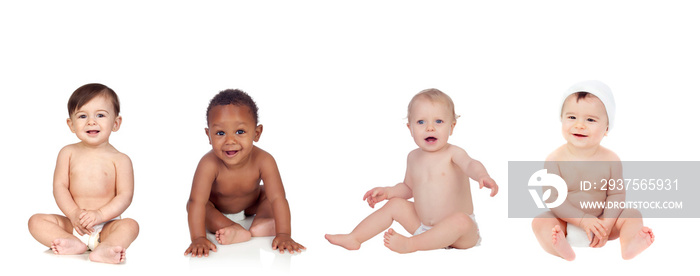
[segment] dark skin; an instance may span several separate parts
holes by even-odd
[[[214,106],[210,111],[209,128],[205,129],[213,149],[202,157],[195,173],[190,198],[187,205],[189,226],[192,242],[184,254],[200,257],[208,255],[210,250],[216,252],[216,246],[206,238],[206,230],[216,234],[218,242],[225,244],[247,241],[251,236],[275,236],[272,243],[272,248],[282,253],[287,250],[291,253],[306,249],[291,238],[290,213],[280,175],[274,158],[268,153],[253,145],[259,138],[262,131],[262,125],[256,125],[255,120],[248,107],[234,105]],[[256,215],[249,231],[225,217],[222,213],[233,214],[244,210],[246,215]]]

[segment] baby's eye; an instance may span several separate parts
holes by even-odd
[[[588,118],[587,121],[590,122],[596,122],[596,120],[592,118]]]
[[[219,131],[215,133],[217,134],[215,135],[221,136],[225,135],[225,132],[223,131]]]
[[[439,119],[435,121],[437,122],[435,123],[439,124],[441,124],[445,121]]]
[[[83,115],[79,115],[78,118],[82,119],[86,119],[87,117],[87,115],[81,114]]]
[[[102,114],[97,114],[97,116],[95,117],[102,118],[106,117],[106,115]]]
[[[239,135],[244,134],[245,134],[245,131],[243,130],[237,130],[235,133]]]
[[[574,120],[577,118],[574,116],[569,116],[566,118]]]
[[[424,124],[424,120],[418,120],[417,123],[421,125]]]

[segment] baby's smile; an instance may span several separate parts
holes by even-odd
[[[87,133],[88,135],[93,136],[97,135],[100,131],[98,130],[88,130]]]
[[[429,137],[428,137],[424,139],[427,143],[432,144],[436,142],[437,140],[437,138],[432,136],[431,136]]]
[[[224,151],[227,157],[233,157],[240,151],[236,150],[231,150],[233,151]]]

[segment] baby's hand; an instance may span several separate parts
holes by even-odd
[[[377,187],[372,189],[367,192],[366,193],[363,198],[363,201],[366,200],[371,208],[374,208],[375,204],[387,199],[388,197],[386,189],[386,187]]]
[[[595,235],[596,237],[605,238],[607,241],[607,227],[604,225],[602,220],[590,215],[585,214],[581,221],[579,224],[580,226],[586,233],[589,241],[593,241],[592,235]]]
[[[210,250],[216,252],[217,250],[216,246],[210,241],[205,237],[200,237],[193,240],[190,245],[184,253],[185,257],[191,253],[193,257],[202,257],[203,254],[207,258]]]
[[[275,250],[279,249],[280,253],[284,253],[286,249],[291,253],[297,252],[301,252],[303,249],[307,249],[303,245],[299,244],[292,239],[290,235],[286,234],[277,234],[277,236],[273,239],[272,244],[272,249]]]
[[[498,186],[495,181],[491,177],[487,176],[480,179],[479,182],[480,189],[484,187],[488,188],[492,190],[490,196],[493,197],[498,193]]]
[[[608,236],[601,237],[596,235],[596,236],[593,237],[593,241],[591,242],[589,246],[593,248],[599,248],[604,246],[608,240]]]
[[[616,221],[616,219],[612,219],[608,218],[601,221],[603,225],[607,231],[607,235],[602,237],[596,236],[594,237],[592,243],[591,241],[590,247],[598,248],[604,246],[608,240],[613,228]]]
[[[82,236],[82,235],[87,234],[91,234],[92,230],[92,228],[87,228],[83,226],[80,222],[80,217],[81,213],[86,210],[84,210],[76,209],[74,212],[68,215],[69,220],[70,220],[73,227],[78,234]]]
[[[81,225],[87,229],[91,229],[96,225],[103,222],[103,217],[101,211],[97,210],[83,210],[79,217],[80,221],[80,225]]]

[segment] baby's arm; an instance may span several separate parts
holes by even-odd
[[[121,215],[129,206],[132,202],[134,189],[134,178],[132,162],[128,156],[120,153],[115,161],[114,160],[116,175],[116,195],[110,202],[96,210],[86,210],[81,213],[80,218],[81,225],[89,229],[96,225]]]
[[[72,153],[69,145],[63,148],[59,153],[54,174],[53,187],[53,191],[54,197],[59,208],[71,222],[75,230],[81,235],[91,232],[82,225],[81,226],[79,217],[81,210],[75,202],[69,190],[70,158]]]
[[[273,240],[272,245],[272,249],[277,249],[282,253],[288,249],[290,253],[297,252],[301,252],[302,249],[306,249],[303,245],[296,243],[291,237],[291,216],[289,206],[276,162],[272,156],[266,155],[262,161],[261,168],[261,177],[265,188],[265,192],[272,208],[275,224],[276,236]]]
[[[208,203],[212,184],[216,177],[217,173],[215,161],[212,161],[211,155],[207,154],[201,160],[196,170],[193,181],[190,197],[187,205],[189,230],[191,237],[191,243],[184,253],[186,255],[191,254],[198,257],[210,255],[208,250],[217,251],[216,246],[206,238],[205,220],[206,210],[206,204]]]
[[[398,198],[409,199],[413,197],[411,182],[410,176],[408,170],[412,158],[413,152],[408,155],[407,162],[407,168],[403,182],[399,183],[392,187],[376,187],[366,192],[363,197],[363,201],[366,200],[371,208],[374,208],[375,205],[381,201],[393,198]]]
[[[479,182],[480,189],[486,187],[492,190],[490,195],[491,197],[495,196],[498,192],[498,186],[494,180],[490,176],[486,170],[482,163],[477,160],[472,159],[466,152],[466,151],[458,147],[454,146],[452,147],[454,150],[452,159],[454,163],[458,165],[463,172],[470,178],[474,180]]]

